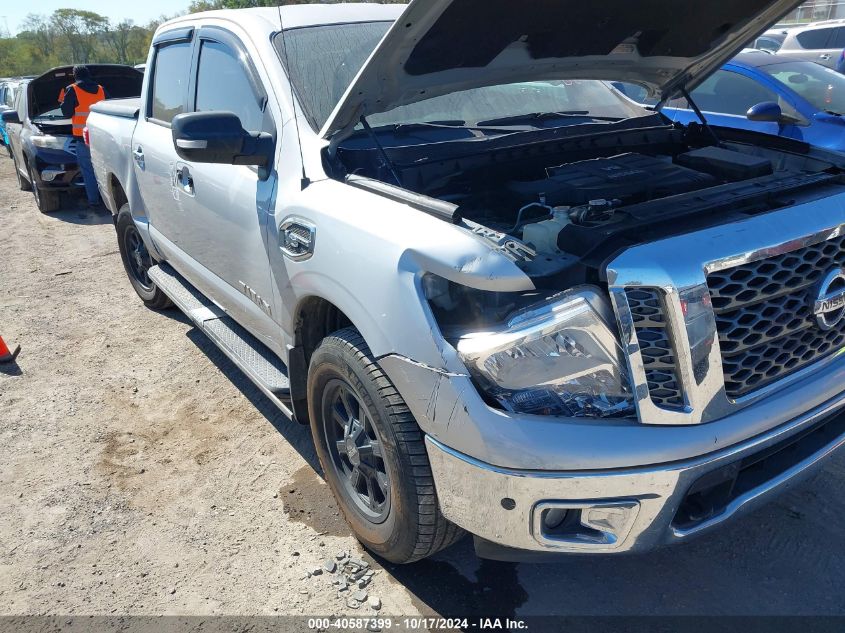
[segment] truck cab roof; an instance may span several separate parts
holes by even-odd
[[[401,4],[357,3],[337,3],[335,4],[310,4],[276,7],[259,7],[232,10],[228,9],[200,12],[170,20],[159,27],[159,31],[167,30],[171,26],[211,18],[230,20],[236,15],[238,23],[252,32],[259,30],[269,34],[281,30],[333,24],[387,20],[393,21],[400,16],[407,5]]]

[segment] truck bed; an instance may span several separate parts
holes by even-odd
[[[137,119],[139,114],[141,101],[139,97],[131,97],[133,98],[115,99],[100,102],[92,106],[91,110],[103,114],[125,118],[133,119]]]

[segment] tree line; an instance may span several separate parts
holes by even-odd
[[[152,35],[161,22],[176,16],[163,16],[140,25],[129,19],[116,22],[95,12],[62,7],[49,15],[29,14],[16,35],[0,32],[0,77],[28,75],[36,75],[56,66],[83,63],[107,63],[136,64],[145,62]],[[184,14],[213,9],[302,4],[315,1],[334,2],[341,0],[193,0]],[[400,2],[404,0],[381,0],[389,2]]]
[[[135,64],[144,62],[152,35],[159,24],[168,18],[163,16],[144,25],[135,24],[132,20],[124,20],[116,23],[95,12],[66,8],[55,10],[51,15],[30,14],[23,23],[20,31],[14,36],[0,37],[0,76],[37,75],[54,66],[82,63],[112,63]]]

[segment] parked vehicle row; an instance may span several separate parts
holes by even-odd
[[[681,11],[669,0],[604,3],[493,3],[488,0],[435,0],[402,6],[370,4],[302,5],[193,14],[164,23],[154,34],[140,98],[99,102],[87,122],[99,188],[114,218],[124,269],[142,302],[154,309],[176,305],[284,412],[310,428],[325,477],[355,535],[371,552],[404,563],[430,555],[470,531],[482,556],[510,559],[569,552],[639,552],[693,538],[752,508],[813,471],[845,442],[845,156],[792,137],[681,120],[682,104],[673,101],[678,121],[628,100],[606,82],[618,80],[643,86],[661,102],[683,91],[720,101],[722,83],[737,100],[774,104],[783,116],[816,117],[788,101],[742,93],[725,82],[747,79],[752,65],[719,70],[750,40],[799,3],[795,0],[709,5]],[[813,73],[756,62],[752,69],[789,88],[817,107]],[[759,118],[776,116],[769,106],[757,109]]]
[[[758,51],[743,52],[710,76],[691,92],[692,101],[702,111],[709,125],[754,131],[788,138],[839,151],[845,151],[845,75],[813,62],[799,61]],[[672,120],[687,124],[700,121],[698,116],[684,97],[677,97],[660,106],[660,111]],[[645,90],[639,86],[614,81],[613,86],[637,102],[648,101]]]
[[[0,114],[8,110],[13,109],[17,93],[22,85],[31,78],[29,77],[10,78],[0,79]],[[0,143],[5,147],[10,157],[12,155],[5,123],[0,117]]]
[[[796,60],[812,61],[841,72],[845,69],[845,20],[828,20],[790,29],[786,33],[781,47],[777,50],[777,54]]]
[[[38,208],[43,212],[56,211],[60,205],[60,193],[80,189],[84,186],[73,141],[73,125],[71,119],[62,113],[59,102],[60,94],[73,81],[71,65],[52,69],[35,78],[19,83],[11,107],[1,116],[8,138],[8,147],[15,166],[15,172],[21,190],[33,191]],[[143,73],[129,66],[106,64],[93,64],[88,67],[94,78],[114,98],[136,96],[140,94]]]

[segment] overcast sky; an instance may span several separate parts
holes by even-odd
[[[70,8],[93,11],[107,17],[116,22],[129,18],[140,25],[163,14],[170,15],[187,9],[190,0],[65,0],[37,0],[33,2],[24,0],[0,0],[0,28],[6,29],[6,24],[13,35],[19,30],[21,24],[29,13],[35,13],[48,15],[58,8]]]

